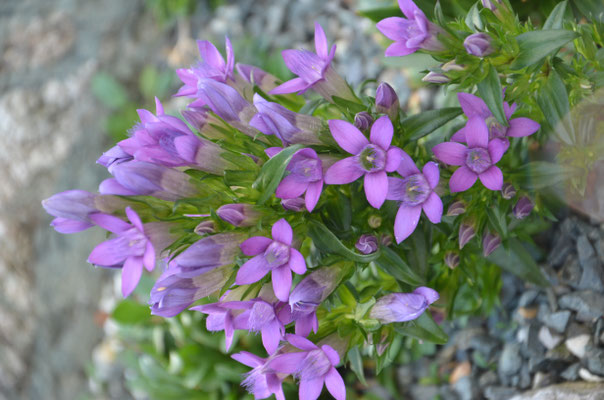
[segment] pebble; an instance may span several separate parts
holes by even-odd
[[[587,357],[587,361],[586,366],[589,370],[591,372],[600,376],[604,376],[604,350],[599,349],[597,350],[589,351]]]
[[[449,383],[451,384],[455,384],[458,380],[471,374],[471,366],[470,362],[466,361],[465,362],[459,363],[453,370],[449,378]]]
[[[558,301],[560,308],[572,310],[577,312],[577,320],[584,322],[587,322],[604,315],[604,294],[588,290],[570,293],[562,296]]]
[[[592,374],[590,371],[584,368],[580,368],[578,374],[580,378],[588,382],[604,382],[604,377]]]
[[[560,375],[564,380],[570,381],[574,381],[578,379],[579,375],[580,363],[574,363],[564,370]]]
[[[565,341],[565,345],[568,350],[578,358],[583,358],[585,355],[587,346],[590,341],[590,335],[586,334],[580,334],[582,335],[575,336],[570,338]]]
[[[582,234],[577,241],[577,249],[579,262],[582,268],[582,273],[578,288],[582,290],[588,289],[598,291],[604,291],[603,276],[604,272],[602,270],[601,265],[591,244],[586,236]]]
[[[513,375],[518,372],[522,364],[522,359],[520,355],[520,345],[517,343],[506,343],[501,354],[498,365],[500,375]]]
[[[549,350],[554,348],[563,340],[562,336],[552,333],[548,327],[542,326],[539,331],[538,336],[540,342]]]
[[[567,310],[559,311],[554,313],[546,314],[540,319],[545,325],[560,333],[564,333],[568,324],[569,319],[571,315],[571,312]]]
[[[493,353],[499,345],[500,342],[494,338],[490,336],[482,334],[483,335],[477,335],[471,338],[469,342],[469,347],[479,352],[483,355],[486,360],[490,359]]]
[[[487,400],[508,400],[519,392],[514,388],[502,386],[491,386],[486,388],[484,395]]]

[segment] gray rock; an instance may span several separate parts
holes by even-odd
[[[498,379],[497,375],[494,371],[490,370],[488,370],[480,376],[478,383],[478,385],[482,388],[495,385],[498,381]]]
[[[582,334],[568,338],[565,342],[565,345],[568,350],[578,358],[583,358],[585,355],[589,344],[591,340],[591,336],[587,334]]]
[[[584,322],[590,321],[604,315],[604,294],[588,290],[570,293],[562,296],[559,300],[559,306],[564,309],[572,310],[577,312],[577,320]]]
[[[556,347],[562,340],[562,336],[552,333],[548,327],[542,326],[539,331],[539,341],[548,349],[552,349]]]
[[[578,379],[579,375],[580,363],[574,363],[564,370],[560,375],[564,380],[569,381],[574,381]]]
[[[410,397],[416,400],[434,400],[439,394],[439,390],[438,386],[432,385],[413,385],[410,389]]]
[[[592,339],[594,344],[599,344],[600,340],[600,339],[604,333],[604,318],[599,318],[596,322],[593,327],[593,337]]]
[[[509,397],[505,400],[600,400],[604,399],[604,385],[574,382],[572,383],[566,383],[550,386]]]
[[[503,376],[510,376],[516,374],[519,370],[522,364],[522,359],[520,355],[520,345],[517,343],[506,343],[501,354],[498,365],[498,370],[501,378]]]
[[[590,372],[604,377],[604,350],[600,349],[591,349],[587,352],[586,359],[587,357],[586,366]]]
[[[478,391],[476,385],[471,376],[466,376],[459,379],[458,381],[454,383],[453,387],[455,391],[458,395],[461,400],[472,400],[478,397]]]
[[[573,288],[577,288],[581,281],[581,277],[583,273],[579,260],[575,257],[568,257],[564,263],[558,274],[559,281],[563,284],[572,286]]]
[[[526,307],[531,305],[534,304],[539,294],[539,291],[534,289],[529,289],[523,293],[518,301],[518,307]]]
[[[545,325],[551,328],[559,333],[564,333],[566,329],[569,319],[571,315],[571,311],[565,310],[564,311],[560,311],[553,313],[548,314],[544,314],[540,319]]]
[[[499,386],[491,386],[486,388],[484,395],[487,400],[508,400],[516,394],[519,393],[517,389],[511,387]]]
[[[521,389],[526,390],[524,389],[528,389],[531,385],[531,376],[529,371],[529,367],[527,363],[524,363],[521,368],[519,376],[519,381],[517,386]]]
[[[601,267],[601,265],[591,244],[586,236],[582,234],[577,241],[577,249],[579,262],[583,270],[579,284],[576,286],[581,290],[587,290],[604,291],[604,275],[603,277],[604,272]]]
[[[481,334],[474,336],[470,339],[469,346],[472,349],[479,352],[483,355],[486,360],[490,359],[493,354],[494,350],[498,347],[500,342],[494,338],[490,336]]]

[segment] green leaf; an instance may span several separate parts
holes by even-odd
[[[427,135],[463,113],[460,107],[449,107],[427,111],[405,118],[401,123],[405,130],[406,136],[407,134],[410,140],[417,140]]]
[[[420,286],[425,283],[422,278],[395,252],[391,249],[387,247],[381,247],[381,255],[378,259],[374,261],[377,265],[379,267],[386,272],[391,275],[396,279],[412,286]]]
[[[354,372],[361,383],[366,386],[367,384],[365,379],[362,358],[358,346],[355,346],[348,351],[347,356],[348,360],[350,364],[350,369]]]
[[[313,241],[315,246],[324,252],[337,254],[349,260],[364,263],[368,263],[378,258],[380,254],[380,251],[367,255],[360,255],[351,250],[345,245],[324,225],[317,221],[313,220],[308,223],[308,235]]]
[[[365,110],[365,106],[363,104],[336,96],[332,96],[332,99],[335,105],[336,105],[342,109],[347,110],[353,114],[360,112]]]
[[[433,319],[427,310],[418,319],[402,323],[397,323],[393,324],[396,331],[397,332],[403,335],[409,336],[417,339],[431,342],[437,344],[445,344],[448,340],[448,336],[442,329]]]
[[[487,216],[489,221],[492,226],[497,232],[501,238],[506,238],[508,233],[507,226],[506,218],[504,214],[500,211],[498,207],[487,208]]]
[[[543,30],[562,29],[563,25],[564,16],[568,2],[569,1],[565,0],[555,6],[548,17],[543,26]]]
[[[545,124],[557,137],[561,141],[569,145],[574,144],[574,127],[570,120],[570,108],[567,91],[564,83],[556,71],[552,70],[544,85],[542,86],[537,95],[537,102],[545,117]]]
[[[126,299],[120,302],[113,311],[112,315],[112,319],[121,324],[139,324],[148,320],[151,318],[149,306],[140,304],[132,300]]]
[[[103,72],[98,72],[92,79],[91,86],[92,93],[107,107],[113,109],[117,109],[124,106],[128,101],[128,96],[124,87],[110,74]]]
[[[370,19],[375,22],[378,22],[386,18],[395,16],[398,17],[404,17],[403,13],[398,6],[390,6],[392,7],[370,8],[372,9],[359,10],[358,13],[360,15]]]
[[[539,63],[543,59],[551,53],[556,51],[567,43],[576,38],[578,34],[572,31],[559,29],[551,29],[547,30],[533,31],[524,33],[516,37],[520,50],[518,56],[511,66],[512,69],[517,70]]]
[[[471,8],[466,16],[465,21],[466,25],[471,29],[475,31],[476,30],[483,30],[484,24],[480,16],[478,6],[479,2],[476,2]]]
[[[286,148],[273,157],[264,164],[257,178],[252,187],[262,192],[257,202],[258,205],[265,203],[275,191],[282,178],[286,168],[294,154],[297,151],[304,147],[300,143]]]
[[[551,187],[573,176],[575,172],[568,168],[558,164],[544,161],[537,161],[526,164],[518,175],[518,181],[522,188],[529,190],[537,190]]]
[[[307,102],[299,111],[300,114],[312,115],[317,108],[323,104],[325,104],[328,102],[323,98],[318,98]]]
[[[500,124],[507,126],[507,119],[506,121],[503,105],[503,93],[499,77],[496,68],[491,64],[486,78],[477,84],[480,96],[484,101],[493,115]]]
[[[549,282],[543,274],[533,258],[521,242],[516,239],[510,239],[507,250],[504,246],[499,246],[487,259],[501,268],[510,272],[525,280],[540,286],[549,286]]]

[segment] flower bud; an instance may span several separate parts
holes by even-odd
[[[450,205],[447,211],[447,216],[455,216],[463,214],[466,210],[464,201],[458,200],[460,201],[456,201]]]
[[[528,216],[532,212],[534,205],[530,199],[526,196],[522,196],[517,202],[513,209],[513,214],[516,219],[522,219]]]
[[[460,258],[458,253],[450,251],[452,252],[446,252],[444,259],[445,264],[451,269],[455,269],[459,264]]]
[[[398,117],[400,105],[398,97],[396,93],[392,87],[388,83],[382,82],[378,87],[376,91],[376,99],[375,97],[376,111],[379,113],[383,113],[388,115],[392,121]]]
[[[504,199],[508,200],[512,198],[516,195],[516,190],[514,186],[509,183],[504,183],[501,192]]]
[[[461,249],[475,236],[475,232],[474,227],[472,224],[465,222],[460,225],[459,232],[459,249]]]
[[[282,206],[287,210],[298,212],[305,210],[305,201],[304,197],[296,197],[298,198],[287,199],[283,199],[281,202]]]
[[[482,247],[483,245],[483,253],[484,257],[488,256],[501,245],[501,238],[497,234],[486,231],[483,236]]]
[[[214,233],[216,228],[216,227],[213,221],[203,221],[197,225],[194,230],[195,233],[201,236]]]
[[[242,204],[227,204],[218,208],[216,212],[221,219],[237,227],[247,227],[254,226],[259,219],[261,215],[252,205],[240,203]]]
[[[382,223],[382,218],[378,215],[371,215],[368,219],[368,224],[371,228],[376,229],[380,227]]]
[[[423,83],[424,82],[431,83],[442,84],[450,82],[450,78],[443,74],[432,71],[431,71],[422,78]]]
[[[391,246],[393,242],[393,238],[392,236],[388,234],[385,234],[381,236],[380,240],[380,244],[385,247]]]
[[[373,235],[369,235],[365,234],[360,236],[360,237],[356,243],[355,246],[361,253],[367,255],[376,252],[378,248],[378,243],[377,238]]]
[[[466,66],[455,63],[455,60],[451,60],[441,66],[441,69],[446,72],[453,71],[462,71],[466,69]]]
[[[499,0],[481,0],[482,6],[491,10],[491,11],[495,11],[497,8],[493,1],[497,1],[496,2],[501,4],[501,1]]]
[[[362,112],[357,113],[354,118],[354,126],[358,129],[362,131],[366,131],[373,123],[373,119],[371,115],[367,112],[366,111],[362,111]]]
[[[479,57],[484,57],[493,53],[494,49],[492,45],[492,38],[487,34],[482,32],[469,35],[464,42],[464,46],[469,55],[473,55]]]
[[[419,317],[427,308],[431,304],[439,299],[439,294],[432,289],[425,287],[420,287],[411,293],[394,293],[381,297],[372,308],[370,312],[370,317],[378,320],[384,324],[396,322],[403,322],[413,320]]]

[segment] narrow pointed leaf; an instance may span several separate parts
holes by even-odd
[[[341,256],[349,260],[364,263],[368,263],[378,258],[382,252],[378,251],[368,255],[361,255],[351,250],[339,240],[337,236],[330,231],[326,226],[319,222],[314,220],[309,222],[308,235],[313,241],[317,248],[327,253],[333,253]]]
[[[260,205],[267,201],[274,192],[281,181],[287,166],[296,151],[300,150],[304,146],[297,144],[286,148],[265,163],[262,168],[256,180],[252,186],[262,192],[257,202]]]
[[[531,255],[518,239],[510,239],[508,248],[501,246],[496,249],[487,259],[491,262],[525,280],[540,286],[549,286],[549,282],[540,269]]]
[[[539,63],[548,55],[556,51],[579,35],[572,31],[560,29],[550,29],[548,30],[531,31],[522,34],[516,37],[520,50],[518,56],[510,68],[517,70]]]
[[[567,6],[568,2],[569,1],[565,0],[558,4],[557,4],[551,12],[543,26],[543,30],[562,29],[563,25],[564,16]]]
[[[411,140],[417,140],[431,133],[453,119],[462,114],[461,108],[457,107],[448,107],[435,110],[426,111],[406,118],[400,123],[404,128],[406,136]]]
[[[497,120],[497,121],[503,125],[507,125],[503,105],[502,89],[499,77],[497,71],[494,66],[490,65],[488,73],[485,79],[478,83],[478,89],[480,96],[486,104],[493,115]]]
[[[428,341],[437,344],[445,344],[448,340],[448,336],[434,320],[427,310],[418,319],[402,323],[394,323],[395,331],[403,335],[413,337],[419,340]]]
[[[424,282],[422,278],[394,251],[387,247],[383,247],[381,250],[381,255],[375,262],[382,270],[391,275],[396,279],[412,286],[421,286]]]

